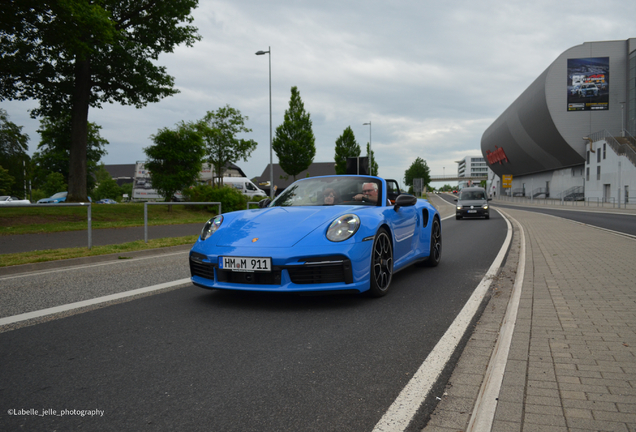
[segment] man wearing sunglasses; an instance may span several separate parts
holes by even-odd
[[[362,189],[362,193],[354,196],[353,199],[357,201],[360,201],[376,203],[378,202],[378,184],[369,182],[371,183],[364,183]]]

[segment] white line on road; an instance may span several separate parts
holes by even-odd
[[[0,318],[0,326],[11,324],[32,319],[60,313],[89,306],[121,299],[159,290],[172,287],[191,283],[190,277],[174,281],[141,288],[129,291],[113,294],[92,299],[63,305],[31,312],[21,314],[3,318]]]
[[[376,425],[372,432],[401,432],[406,429],[433,387],[466,331],[470,323],[474,317],[502,263],[512,239],[512,226],[506,217],[502,215],[507,224],[507,235],[503,245],[488,271],[458,315],[420,367]]]

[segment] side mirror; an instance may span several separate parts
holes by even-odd
[[[272,201],[270,198],[266,198],[258,202],[258,207],[260,208],[264,208],[268,206]]]
[[[456,198],[453,200],[456,202],[459,200]]]
[[[406,194],[402,194],[398,196],[397,197],[395,201],[394,210],[396,211],[401,207],[408,206],[412,206],[416,204],[417,203],[417,199],[415,196]]]

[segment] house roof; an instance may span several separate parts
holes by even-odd
[[[312,163],[308,169],[303,171],[296,176],[296,179],[319,176],[334,175],[336,174],[335,167],[335,162],[315,162],[317,163]],[[280,190],[284,189],[294,182],[294,177],[285,173],[279,164],[273,164],[273,169],[274,185]],[[257,183],[262,183],[270,181],[270,164],[268,164],[262,174],[255,179]]]

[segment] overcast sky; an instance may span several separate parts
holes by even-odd
[[[165,127],[173,127],[176,122],[201,119],[207,111],[229,104],[250,118],[246,125],[254,131],[242,137],[255,139],[259,145],[248,160],[236,162],[250,178],[261,175],[269,161],[269,128],[268,57],[255,55],[255,51],[271,49],[272,110],[274,134],[288,107],[292,86],[297,86],[307,111],[311,114],[317,152],[314,162],[333,162],[335,141],[349,125],[363,149],[371,131],[363,123],[372,121],[372,146],[379,164],[379,175],[403,182],[404,172],[418,156],[426,160],[433,175],[456,173],[458,160],[470,155],[481,156],[480,143],[483,132],[563,51],[585,42],[636,38],[636,0],[610,0],[458,1],[400,0],[382,1],[312,0],[201,0],[193,15],[202,40],[191,47],[178,47],[174,53],[161,55],[159,61],[175,79],[179,94],[139,109],[115,104],[89,110],[89,120],[102,126],[101,135],[109,141],[105,164],[126,164],[145,159],[143,148],[151,145],[150,136]],[[0,106],[8,111],[11,120],[30,136],[29,153],[37,149],[39,121],[30,119],[28,112],[37,102],[1,102]]]

